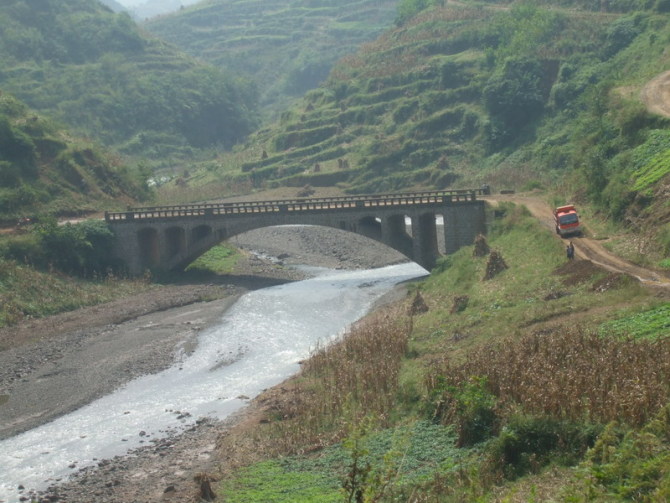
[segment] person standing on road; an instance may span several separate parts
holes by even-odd
[[[574,250],[574,245],[571,240],[566,248],[567,259],[572,260],[574,259],[575,248]]]

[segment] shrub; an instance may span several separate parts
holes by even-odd
[[[433,419],[446,424],[455,424],[458,436],[457,446],[461,447],[473,445],[486,440],[496,433],[498,425],[498,419],[495,412],[496,398],[487,388],[486,378],[478,377],[472,377],[456,386],[447,385],[445,379],[437,377],[438,385],[433,387],[427,409],[431,412]]]
[[[487,448],[489,459],[489,467],[506,478],[511,479],[529,473],[535,473],[552,460],[568,466],[576,464],[589,448],[593,446],[603,427],[595,424],[580,424],[545,416],[514,415],[503,428],[499,435]]]
[[[607,30],[606,41],[604,48],[604,56],[608,58],[627,47],[641,31],[639,14],[636,14],[620,18],[613,22]]]
[[[532,59],[524,58],[510,59],[505,62],[501,71],[491,76],[484,89],[484,100],[487,108],[493,117],[498,118],[506,127],[511,129],[521,127],[534,118],[543,110],[544,100],[541,84],[544,77],[544,71],[539,61]]]
[[[111,257],[110,252],[114,235],[104,222],[91,220],[75,225],[70,224],[58,225],[54,219],[47,219],[37,225],[37,232],[40,238],[42,253],[47,264],[64,272],[84,276],[89,276],[105,272],[109,268],[114,268],[115,264]]]
[[[584,466],[587,472],[610,494],[627,501],[668,501],[670,497],[670,405],[666,405],[641,431],[630,430],[625,432],[617,422],[610,423],[602,433],[593,447],[588,453]]]

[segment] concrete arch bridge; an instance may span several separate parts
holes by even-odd
[[[202,204],[136,208],[123,212],[107,212],[104,218],[116,236],[114,255],[124,261],[130,274],[141,274],[147,269],[159,269],[170,270],[183,268],[212,247],[231,237],[257,228],[284,225],[313,225],[331,227],[363,235],[378,241],[397,250],[428,270],[434,267],[439,254],[437,216],[442,216],[445,248],[445,253],[452,253],[463,246],[472,244],[477,235],[486,232],[485,217],[485,202],[476,198],[487,189],[437,191],[266,201]],[[408,218],[411,222],[410,228],[405,224]]]

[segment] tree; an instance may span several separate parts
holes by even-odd
[[[521,128],[538,116],[542,112],[545,100],[542,91],[541,85],[544,74],[543,68],[539,61],[529,58],[509,58],[505,62],[501,70],[492,75],[486,85],[483,92],[485,105],[491,116],[492,121],[503,128],[503,137],[509,136],[513,130]]]

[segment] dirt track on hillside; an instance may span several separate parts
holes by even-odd
[[[640,94],[642,100],[649,112],[661,115],[666,117],[670,117],[670,70],[662,73],[647,83],[643,88]]]
[[[637,279],[644,284],[653,287],[670,288],[670,277],[660,272],[641,267],[631,263],[613,254],[603,247],[602,242],[586,236],[577,236],[562,239],[566,245],[571,241],[573,241],[577,258],[586,259],[603,268],[612,272],[627,274]],[[553,231],[554,227],[552,210],[548,203],[535,196],[509,194],[511,195],[493,195],[482,198],[493,203],[499,201],[508,201],[525,205],[534,217],[538,219],[542,224]]]

